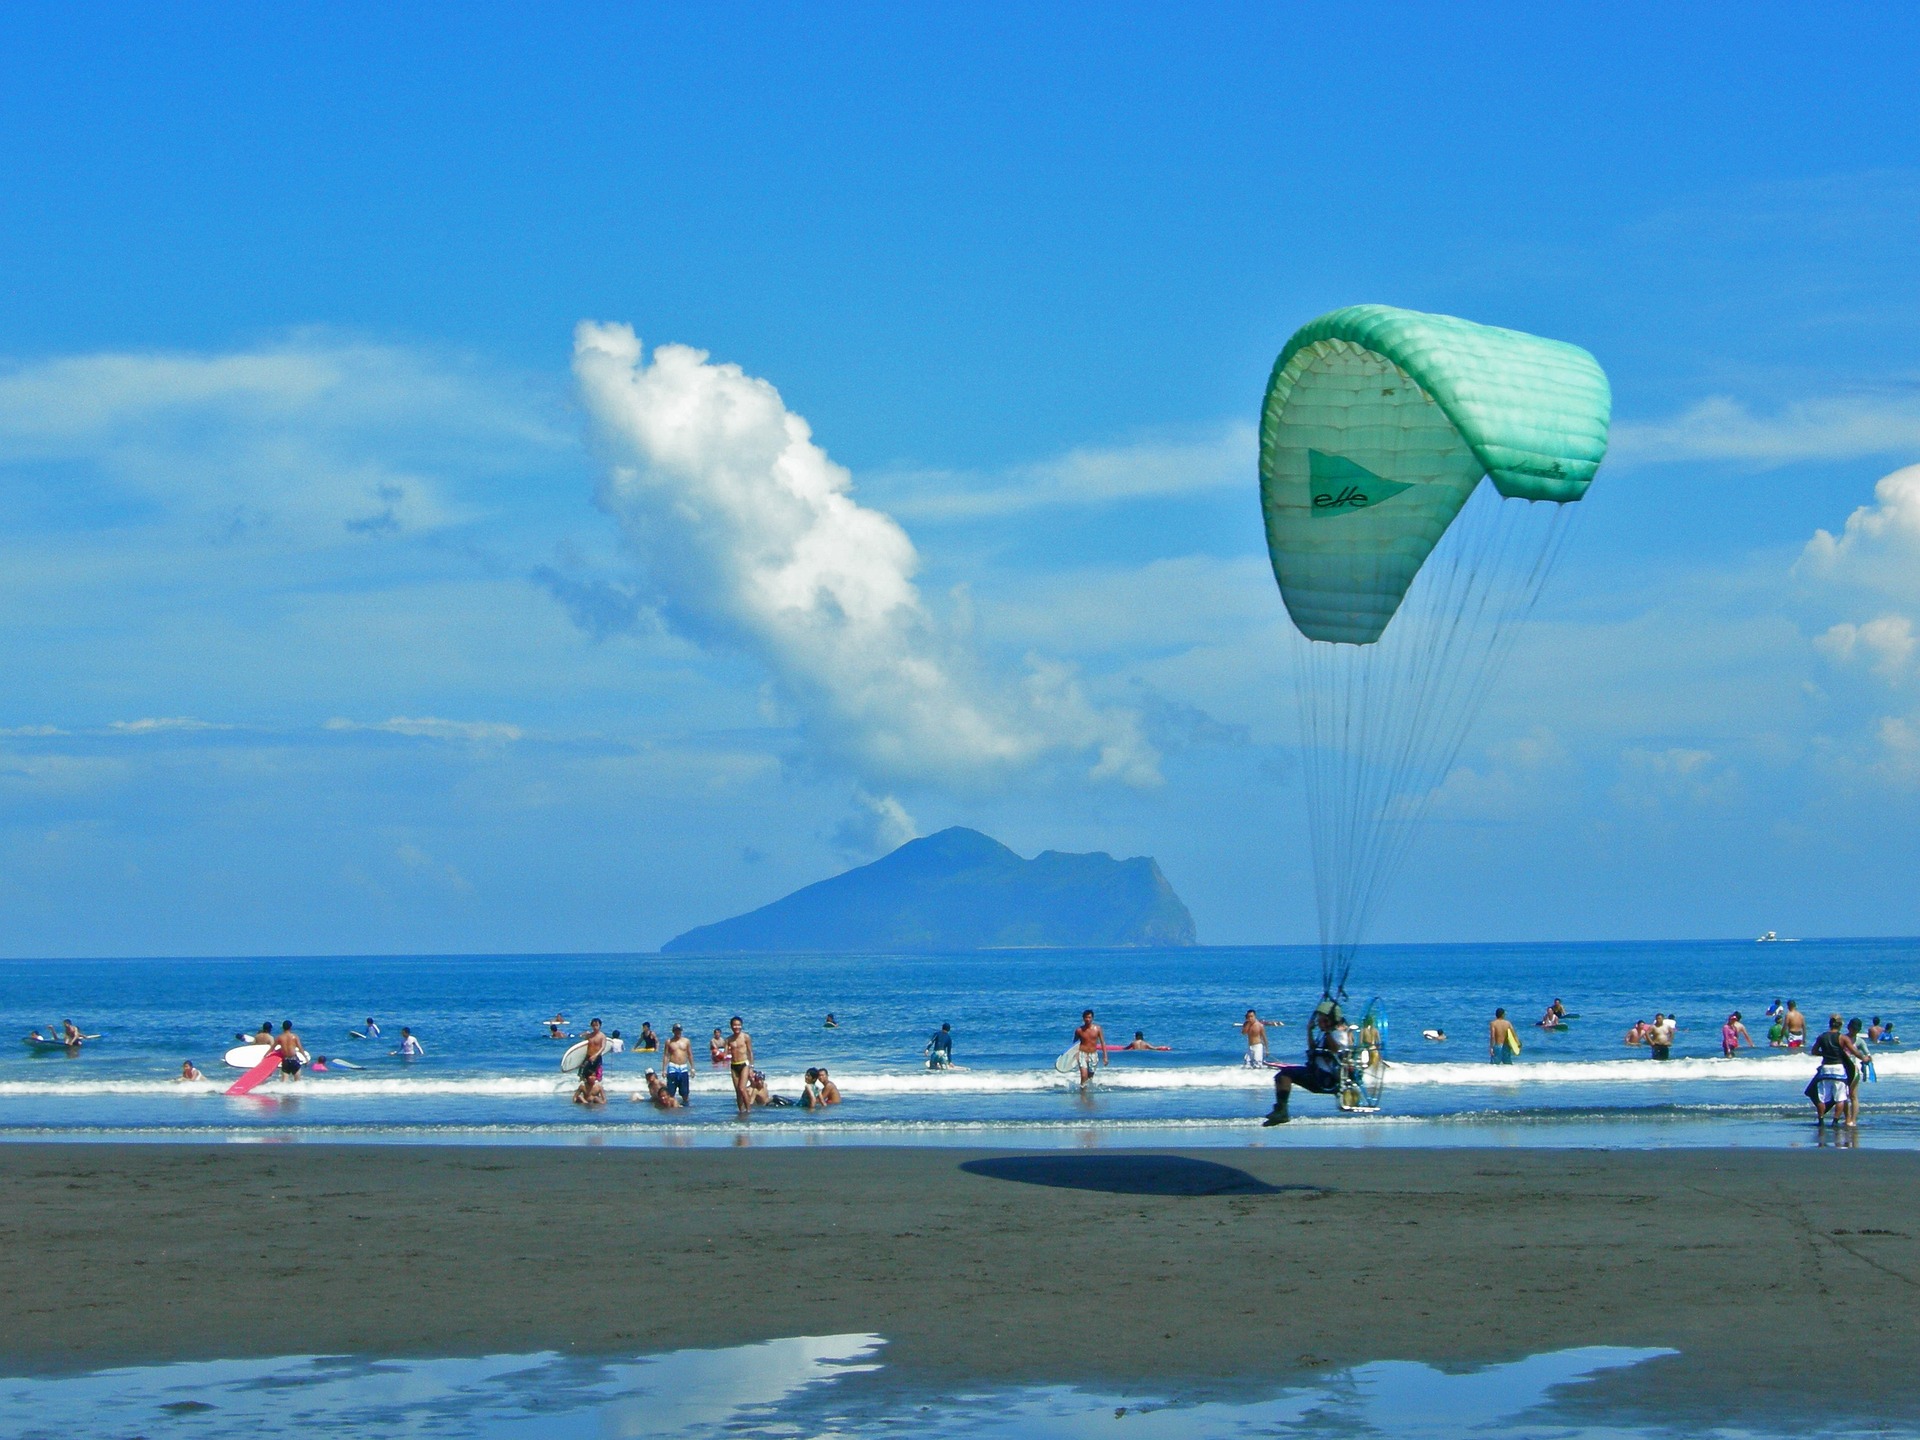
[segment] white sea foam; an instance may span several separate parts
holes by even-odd
[[[1656,1086],[1682,1082],[1692,1085],[1732,1082],[1788,1083],[1812,1074],[1812,1057],[1797,1051],[1736,1058],[1680,1058],[1660,1063],[1638,1054],[1610,1060],[1563,1061],[1522,1059],[1509,1066],[1493,1066],[1482,1060],[1391,1062],[1388,1086],[1529,1088],[1572,1085]],[[325,1102],[360,1099],[448,1097],[547,1099],[571,1090],[572,1076],[556,1073],[468,1076],[413,1073],[398,1076],[316,1075],[293,1085],[271,1082],[253,1094]],[[864,1070],[848,1064],[834,1073],[847,1094],[866,1097],[1036,1094],[1075,1088],[1078,1078],[1051,1069]],[[1134,1067],[1120,1062],[1096,1071],[1096,1087],[1112,1091],[1263,1091],[1271,1087],[1272,1071],[1234,1065]],[[13,1097],[141,1095],[200,1100],[221,1097],[225,1079],[187,1085],[163,1078],[63,1078],[0,1081],[0,1100]],[[1920,1053],[1884,1052],[1876,1056],[1877,1075],[1887,1080],[1920,1078]],[[606,1078],[610,1092],[620,1095],[641,1089],[640,1066],[610,1066]],[[726,1076],[706,1074],[695,1077],[695,1094],[720,1098],[731,1091]],[[803,1081],[799,1071],[768,1071],[768,1084],[775,1093],[798,1091]]]

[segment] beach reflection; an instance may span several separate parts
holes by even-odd
[[[374,1440],[445,1436],[489,1440],[641,1440],[645,1437],[862,1437],[913,1433],[1009,1440],[1114,1437],[1118,1440],[1243,1440],[1247,1436],[1436,1440],[1487,1436],[1579,1440],[1677,1434],[1823,1440],[1858,1434],[1920,1434],[1884,1420],[1867,1432],[1846,1427],[1781,1431],[1612,1416],[1596,1425],[1590,1382],[1678,1352],[1618,1347],[1573,1348],[1477,1369],[1445,1370],[1415,1362],[1381,1360],[1246,1398],[1192,1400],[1064,1386],[918,1390],[882,1365],[883,1337],[850,1333],[609,1361],[553,1353],[395,1361],[313,1356],[201,1362],[0,1380],[0,1433],[23,1440],[64,1440],[84,1414],[88,1433],[269,1440],[336,1432]]]
[[[917,1391],[882,1366],[883,1337],[856,1334],[792,1338],[727,1349],[681,1351],[620,1362],[550,1353],[401,1361],[322,1357],[203,1362],[0,1380],[0,1433],[28,1440],[67,1436],[74,1416],[86,1414],[92,1433],[268,1440],[330,1431],[366,1437],[462,1436],[488,1440],[601,1437],[872,1436],[910,1431],[982,1438],[1123,1436],[1128,1440],[1235,1440],[1248,1435],[1376,1437],[1534,1436],[1581,1440],[1659,1433],[1618,1416],[1602,1427],[1573,1412],[1586,1383],[1675,1351],[1613,1347],[1576,1348],[1470,1370],[1447,1371],[1416,1362],[1377,1361],[1249,1398],[1192,1400],[1061,1386]]]

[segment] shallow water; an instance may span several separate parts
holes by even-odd
[[[1093,1435],[1204,1440],[1249,1435],[1532,1436],[1595,1437],[1636,1432],[1593,1428],[1560,1413],[1560,1404],[1589,1380],[1672,1352],[1608,1347],[1579,1348],[1459,1373],[1410,1362],[1378,1361],[1250,1398],[1177,1400],[1151,1393],[1117,1393],[1060,1386],[919,1392],[888,1382],[881,1336],[847,1335],[788,1339],[722,1350],[684,1351],[626,1361],[589,1360],[552,1353],[380,1362],[326,1356],[203,1362],[0,1381],[0,1427],[24,1440],[66,1436],[74,1415],[86,1414],[91,1430],[162,1437],[292,1437],[333,1430],[363,1437],[466,1436],[482,1440],[540,1440],[551,1437],[861,1436],[915,1432],[990,1437]]]
[[[1387,1436],[1426,1440],[1495,1435],[1520,1440],[1593,1440],[1660,1435],[1836,1440],[1857,1435],[1920,1436],[1920,1421],[1902,1415],[1779,1426],[1730,1421],[1724,1398],[1700,1394],[1696,1413],[1635,1414],[1630,1400],[1639,1366],[1686,1363],[1677,1351],[1585,1346],[1477,1368],[1442,1369],[1410,1361],[1381,1360],[1283,1385],[1239,1385],[1230,1393],[1179,1395],[1070,1385],[923,1387],[890,1372],[882,1336],[836,1335],[610,1360],[547,1353],[401,1361],[312,1356],[180,1363],[56,1376],[0,1378],[0,1431],[23,1440],[62,1440],[82,1414],[90,1432],[186,1440],[278,1440],[335,1432],[364,1438],[466,1436],[478,1440],[574,1440],[580,1437],[853,1437],[938,1433],[997,1440],[1114,1437],[1118,1440],[1241,1440],[1244,1436],[1317,1437]]]
[[[1302,1096],[1285,1130],[1257,1129],[1271,1094],[1267,1074],[1242,1066],[1237,1023],[1249,1004],[1288,1025],[1272,1032],[1272,1055],[1293,1059],[1318,987],[1318,952],[1305,948],[870,957],[446,957],[0,962],[0,1020],[20,1034],[70,1015],[103,1037],[72,1057],[0,1046],[0,1138],[271,1139],[533,1143],[1285,1144],[1802,1145],[1837,1142],[1816,1133],[1800,1091],[1813,1067],[1804,1056],[1763,1049],[1731,1061],[1718,1058],[1720,1019],[1737,1006],[1764,1045],[1767,1002],[1793,996],[1816,1022],[1830,1010],[1907,1019],[1920,1011],[1920,941],[1904,940],[1377,948],[1356,964],[1356,999],[1378,993],[1390,1017],[1388,1091],[1379,1114],[1344,1117],[1322,1098]],[[608,1068],[615,1104],[594,1112],[567,1103],[571,1085],[540,1022],[558,1010],[576,1030],[593,1014],[633,1038],[644,1020],[684,1023],[702,1056],[692,1111],[664,1115],[627,1101],[655,1056],[621,1055]],[[734,1012],[744,1015],[775,1093],[795,1094],[804,1066],[829,1064],[848,1099],[830,1114],[760,1110],[746,1126],[736,1120],[724,1070],[704,1064],[705,1036]],[[224,1097],[220,1057],[239,1029],[293,1017],[311,1051],[353,1063],[242,1099]],[[1857,1142],[1880,1148],[1920,1146],[1920,1048],[1881,1050]],[[1173,1051],[1118,1055],[1088,1096],[1051,1067],[1083,1006],[1094,1006],[1116,1043],[1140,1029]],[[1662,1065],[1619,1043],[1626,1026],[1658,1009],[1682,1018],[1675,1059]],[[1495,1005],[1508,1005],[1526,1045],[1514,1066],[1486,1064],[1485,1023]],[[927,1073],[922,1048],[941,1020],[953,1023],[959,1071]],[[1557,995],[1577,1017],[1567,1031],[1540,1031],[1529,1023]],[[412,1024],[429,1051],[411,1064],[388,1053],[401,1024]],[[204,1084],[174,1084],[181,1059],[192,1058],[214,1077]],[[370,1012],[386,1032],[379,1042],[347,1038]],[[1444,1045],[1419,1038],[1428,1027],[1447,1031]]]

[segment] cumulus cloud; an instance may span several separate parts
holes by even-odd
[[[1838,537],[1825,529],[1818,530],[1805,547],[1801,561],[1802,570],[1819,576],[1871,582],[1888,578],[1890,561],[1897,575],[1911,586],[1915,560],[1920,558],[1920,465],[1910,465],[1889,473],[1875,483],[1875,503],[1854,509]]]
[[[583,323],[576,332],[574,371],[610,463],[600,496],[640,558],[661,619],[691,640],[746,652],[766,665],[817,745],[884,791],[903,781],[1002,778],[1051,754],[1089,757],[1092,775],[1139,784],[1157,781],[1157,758],[1131,712],[1098,707],[1066,668],[1036,660],[1022,683],[996,682],[928,609],[914,581],[920,558],[908,534],[888,515],[854,501],[850,473],[832,461],[771,384],[683,345],[661,345],[648,360],[629,326]]]
[[[1765,467],[1811,460],[1828,460],[1908,453],[1920,449],[1920,387],[1894,391],[1820,398],[1785,406],[1770,414],[1757,414],[1745,404],[1727,396],[1705,399],[1672,419],[1650,423],[1622,421],[1612,426],[1608,458],[1613,464],[1689,461],[1734,461]]]
[[[1816,648],[1839,664],[1863,659],[1874,672],[1891,681],[1900,679],[1909,673],[1917,642],[1912,623],[1906,616],[1887,614],[1862,624],[1842,623],[1833,626],[1815,641]]]

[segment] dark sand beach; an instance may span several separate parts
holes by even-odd
[[[1900,1153],[1232,1150],[1021,1154],[847,1147],[717,1151],[279,1146],[0,1146],[0,1282],[12,1302],[0,1349],[15,1372],[202,1357],[311,1353],[423,1355],[554,1349],[625,1353],[866,1330],[887,1336],[890,1370],[935,1382],[1107,1381],[1168,1387],[1288,1377],[1384,1357],[1471,1365],[1579,1345],[1671,1346],[1683,1356],[1634,1372],[1636,1401],[1748,1393],[1911,1415],[1920,1373],[1920,1155]]]

